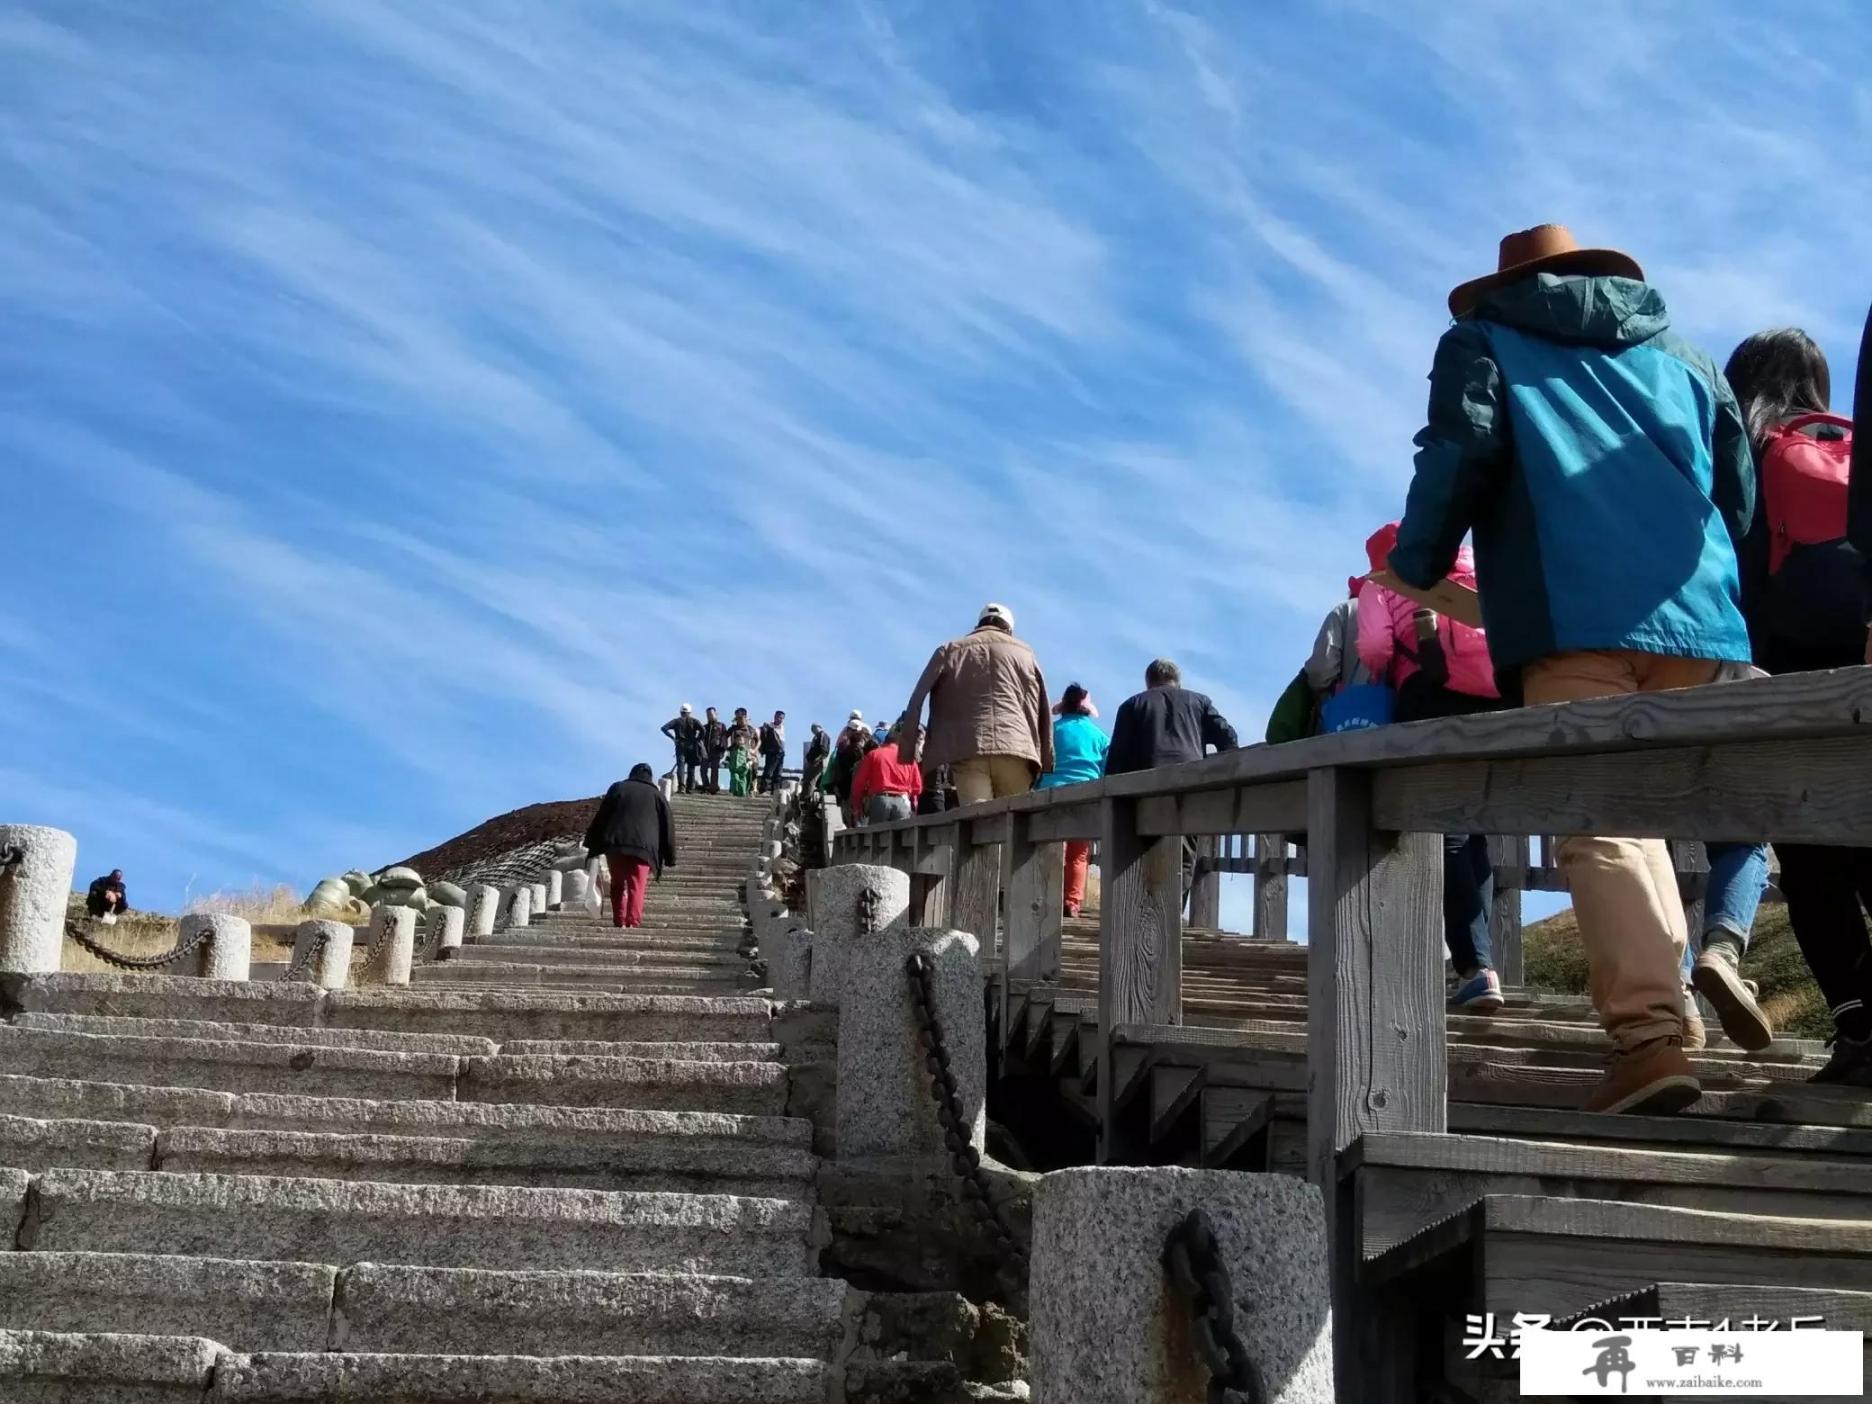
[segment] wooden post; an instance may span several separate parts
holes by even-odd
[[[957,844],[946,839],[943,843],[925,846],[921,851],[928,853],[933,848],[940,856],[941,871],[925,874],[922,880],[924,884],[922,922],[926,926],[949,928],[953,926],[954,879],[957,861]],[[946,834],[952,835],[957,831],[952,825]],[[937,831],[923,830],[926,836],[932,835]]]
[[[1525,983],[1523,946],[1522,895],[1527,879],[1530,839],[1524,835],[1514,836],[1494,836],[1489,839],[1490,860],[1494,871],[1494,895],[1490,921],[1490,936],[1496,971],[1504,985],[1519,986]]]
[[[975,936],[984,961],[995,957],[998,947],[998,910],[1001,874],[1000,846],[996,844],[977,845],[970,842],[969,825],[965,822],[958,826],[958,839],[951,870],[951,897],[950,920],[953,927]]]
[[[1179,1024],[1181,1020],[1180,982],[1182,959],[1182,845],[1180,836],[1171,835],[1151,840],[1138,836],[1136,801],[1109,798],[1101,801],[1101,876],[1098,1089],[1101,1162],[1110,1163],[1121,1154],[1114,1114],[1113,1032],[1119,1025],[1132,1023]]]
[[[1035,843],[1030,836],[1030,819],[1026,814],[1009,815],[1008,840],[1002,847],[1002,887],[1007,896],[1004,920],[1006,968],[1011,979],[1040,980],[1054,979],[1059,974],[1064,882],[1063,845],[1056,843]]]
[[[1196,869],[1191,899],[1189,923],[1192,927],[1216,930],[1220,924],[1220,873],[1215,867],[1220,842],[1215,835],[1206,835],[1196,839],[1195,863]]]
[[[1287,839],[1282,834],[1256,834],[1254,838],[1254,892],[1253,935],[1263,940],[1289,940],[1288,919],[1288,875],[1286,871]]]
[[[1352,1189],[1339,1183],[1339,1155],[1367,1130],[1446,1132],[1447,1078],[1441,948],[1441,842],[1439,834],[1381,834],[1372,825],[1372,773],[1329,768],[1309,776],[1308,1135],[1309,1175],[1323,1190],[1331,1245],[1338,1391],[1345,1397],[1385,1399],[1409,1398],[1409,1380],[1396,1380],[1397,1362],[1383,1357],[1398,1336],[1399,1322],[1357,1289],[1358,1237]]]

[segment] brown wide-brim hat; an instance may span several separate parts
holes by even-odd
[[[1605,248],[1582,248],[1565,225],[1546,224],[1505,236],[1500,243],[1497,271],[1461,284],[1448,296],[1451,315],[1460,318],[1473,312],[1483,297],[1495,288],[1542,272],[1591,276],[1620,276],[1642,281],[1645,273],[1635,259],[1622,251]]]

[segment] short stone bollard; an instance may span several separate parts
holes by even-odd
[[[70,833],[48,827],[24,825],[0,825],[0,972],[17,973],[58,972],[62,962],[64,923],[72,886],[77,849],[76,839]]]
[[[808,923],[814,933],[809,999],[835,1007],[841,999],[844,953],[849,945],[880,931],[902,928],[908,925],[909,879],[906,873],[878,865],[846,864],[808,873]]]
[[[493,935],[499,910],[501,895],[497,887],[487,884],[480,884],[471,891],[466,930],[469,934],[479,937]]]
[[[460,908],[449,906],[434,906],[424,915],[424,944],[432,960],[449,959],[463,944],[465,914]]]
[[[298,970],[294,979],[311,982],[324,989],[344,989],[348,984],[355,932],[350,925],[330,920],[310,920],[300,924],[295,933],[293,955],[288,969]],[[316,944],[316,954],[311,953]]]
[[[592,886],[587,872],[582,868],[565,873],[562,891],[562,910],[581,912],[589,912],[593,906]]]
[[[407,985],[411,982],[417,914],[412,908],[380,906],[373,908],[371,924],[372,948],[361,983],[388,985]]]
[[[203,978],[245,981],[251,977],[252,932],[250,923],[243,918],[220,913],[194,913],[182,916],[178,922],[178,945],[186,945],[205,930],[209,933],[197,956],[196,973]]]
[[[1035,1404],[1183,1404],[1204,1399],[1209,1378],[1194,1344],[1190,1303],[1172,1290],[1163,1263],[1166,1238],[1194,1208],[1205,1210],[1234,1288],[1234,1326],[1263,1379],[1268,1404],[1332,1404],[1334,1375],[1327,1244],[1321,1191],[1296,1177],[1173,1168],[1080,1167],[1045,1175],[1035,1192],[1029,1291]]]
[[[839,1003],[836,1114],[836,1142],[838,1157],[945,1157],[945,1140],[915,1013],[917,997],[906,965],[912,953],[922,953],[932,972],[933,1011],[958,1094],[959,1110],[971,1143],[982,1150],[985,1136],[986,1048],[985,1015],[978,945],[974,937],[959,931],[898,926],[849,941],[842,954],[842,995]]]
[[[563,900],[563,885],[565,874],[556,868],[548,871],[545,886],[546,909],[551,910],[561,909]]]
[[[536,917],[544,914],[548,909],[548,891],[547,884],[543,881],[536,881],[530,885],[531,903],[530,911],[532,915]]]
[[[760,953],[767,966],[768,983],[776,999],[801,1001],[809,996],[813,934],[799,918],[789,915],[770,926],[768,936],[760,938]]]
[[[509,929],[527,928],[530,924],[532,909],[532,896],[530,887],[523,886],[515,889],[508,911],[507,924]]]

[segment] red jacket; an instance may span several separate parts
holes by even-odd
[[[852,805],[854,814],[862,816],[866,811],[871,797],[878,794],[904,794],[914,802],[922,791],[922,776],[920,768],[915,762],[906,763],[899,760],[897,747],[892,743],[873,748],[860,762],[852,785]]]

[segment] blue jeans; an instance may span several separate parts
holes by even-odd
[[[1444,835],[1444,905],[1445,937],[1454,968],[1458,974],[1478,968],[1493,968],[1489,926],[1494,888],[1492,864],[1484,835]]]
[[[1705,932],[1721,928],[1738,936],[1745,951],[1766,885],[1769,865],[1767,845],[1759,844],[1710,842],[1706,848],[1709,864],[1701,932],[1690,932],[1681,971],[1687,985]]]

